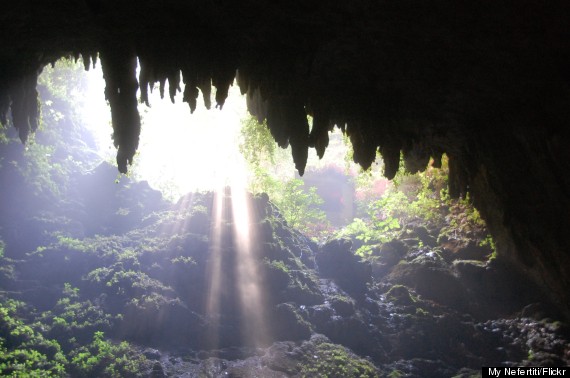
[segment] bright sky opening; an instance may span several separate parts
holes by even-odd
[[[247,114],[245,98],[241,95],[237,86],[232,86],[222,110],[214,108],[206,110],[201,93],[196,111],[191,115],[188,105],[182,101],[182,94],[178,92],[173,105],[168,96],[161,100],[157,84],[154,91],[149,94],[150,108],[143,104],[138,105],[142,123],[142,129],[138,153],[130,170],[136,178],[149,181],[150,185],[162,191],[169,197],[175,200],[182,194],[192,191],[212,190],[228,184],[239,176],[246,177],[246,164],[239,151],[239,134],[242,120]],[[88,106],[84,109],[87,126],[94,134],[102,156],[107,160],[113,160],[116,153],[111,141],[110,110],[102,95],[105,85],[100,68],[89,70]]]

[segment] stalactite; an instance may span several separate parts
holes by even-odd
[[[0,122],[3,126],[7,126],[7,118],[8,112],[10,108],[10,103],[11,103],[9,94],[7,90],[1,86],[0,87]]]
[[[426,168],[429,162],[430,155],[427,149],[420,143],[413,142],[403,148],[403,152],[404,164],[405,168],[408,172],[413,174],[419,172],[423,172]]]
[[[290,130],[290,126],[287,120],[287,108],[284,99],[273,99],[268,101],[267,124],[272,136],[280,147],[285,148],[289,147]]]
[[[141,93],[141,101],[150,106],[148,98],[148,93],[153,91],[155,83],[159,82],[159,92],[162,100],[165,94],[166,83],[168,80],[169,94],[172,103],[174,103],[176,93],[180,91],[180,69],[168,59],[158,59],[153,55],[146,52],[141,52],[139,58],[140,69],[139,74],[139,81]]]
[[[226,99],[228,95],[229,89],[233,82],[236,74],[236,68],[226,65],[217,68],[214,72],[212,78],[212,82],[216,89],[216,107],[222,109]]]
[[[3,1],[0,65],[0,123],[14,123],[23,142],[37,126],[38,110],[35,74],[28,76],[36,67],[51,63],[73,51],[76,59],[81,55],[86,69],[95,64],[100,49],[107,87],[104,92],[111,105],[119,170],[126,171],[138,145],[140,121],[136,108],[135,54],[141,57],[141,99],[148,104],[148,91],[158,81],[164,90],[167,79],[171,100],[180,86],[178,72],[182,70],[185,100],[193,113],[201,90],[206,108],[211,108],[211,82],[217,87],[216,102],[222,107],[236,67],[241,92],[247,95],[248,109],[261,121],[267,120],[272,134],[281,146],[292,145],[297,167],[304,168],[304,150],[313,145],[322,157],[327,147],[330,127],[335,124],[346,131],[354,147],[354,160],[366,168],[373,162],[378,149],[384,158],[384,175],[390,179],[397,173],[403,146],[407,170],[422,170],[429,155],[434,158],[433,167],[440,167],[443,150],[449,155],[450,195],[457,197],[475,189],[492,226],[515,256],[517,248],[531,253],[544,242],[544,253],[535,266],[545,280],[552,271],[568,269],[566,240],[559,224],[567,208],[568,132],[556,134],[551,146],[545,137],[562,129],[570,120],[567,60],[569,54],[567,1],[525,1],[525,12],[517,12],[518,2],[485,2],[461,1],[451,9],[441,0],[419,8],[410,2],[376,1],[343,2],[332,8],[315,1],[272,4],[249,0],[238,6],[225,1],[176,2],[85,0],[82,6],[53,5],[51,1]],[[308,137],[298,104],[310,104],[315,123]],[[552,274],[552,288],[560,292],[570,292],[568,282],[557,284],[563,276]],[[526,197],[539,196],[540,206],[522,204]],[[489,171],[484,182],[477,179],[480,163]],[[425,144],[420,149],[406,144],[412,139]],[[426,127],[411,124],[410,119],[432,123]],[[532,237],[518,230],[520,225],[535,232]],[[568,304],[569,294],[560,295]],[[535,178],[528,186],[528,174]]]
[[[158,83],[159,81],[159,92],[161,99],[164,99],[164,94],[166,81],[166,77],[162,76],[159,76]]]
[[[176,102],[175,101],[175,96],[177,92],[180,92],[180,71],[177,69],[170,71],[167,77],[168,78],[169,86],[169,95],[172,103]]]
[[[202,93],[205,106],[208,110],[211,109],[211,78],[207,76],[202,76],[198,75],[197,78],[197,86],[200,90]]]
[[[268,101],[267,123],[269,130],[279,146],[285,148],[291,144],[294,163],[300,175],[303,175],[307,160],[309,143],[309,126],[303,104],[298,99],[282,97],[278,100]]]
[[[315,148],[318,156],[321,160],[324,155],[325,150],[328,146],[329,142],[328,117],[315,114],[313,118],[313,123],[311,131],[309,137],[309,145]]]
[[[248,79],[247,75],[237,70],[235,79],[237,84],[240,89],[240,91],[241,95],[245,95],[247,93],[251,93],[252,91],[250,85],[249,79]]]
[[[329,142],[329,133],[334,129],[334,123],[331,121],[327,112],[319,109],[320,110],[313,110],[313,123],[309,137],[309,146],[315,148],[318,156],[321,160],[323,158],[325,151],[328,146]]]
[[[466,196],[468,184],[467,181],[467,177],[460,164],[458,159],[452,154],[448,155],[449,174],[448,179],[449,195],[453,198],[457,198]]]
[[[383,160],[384,166],[384,170],[383,175],[388,179],[393,179],[398,171],[400,162],[400,155],[401,145],[395,141],[389,141],[381,145],[379,149]]]
[[[106,83],[105,92],[105,97],[109,101],[111,109],[112,121],[114,133],[113,134],[114,145],[118,148],[117,157],[118,170],[122,173],[127,173],[127,164],[132,164],[132,161],[138,147],[140,131],[140,117],[137,108],[137,102],[136,93],[138,86],[136,75],[137,60],[135,54],[129,54],[125,48],[115,48],[117,49],[102,50],[100,56],[103,71],[103,75]]]
[[[82,53],[81,55],[85,71],[89,71],[89,70],[91,66],[91,56],[88,54]]]
[[[197,99],[199,95],[199,91],[197,87],[197,76],[195,72],[189,68],[183,67],[182,70],[182,79],[185,86],[183,94],[183,102],[189,103],[190,110],[192,114],[195,111],[197,106]]]
[[[246,102],[247,108],[250,113],[257,118],[258,122],[261,123],[267,118],[268,110],[268,102],[262,98],[260,90],[256,88],[256,89],[252,90],[250,89],[246,97]]]
[[[366,135],[367,128],[361,122],[353,121],[347,124],[346,129],[346,133],[349,137],[353,148],[353,159],[355,163],[360,164],[362,168],[366,170],[371,166],[375,159],[378,148],[375,140]]]
[[[82,51],[80,54],[82,59],[85,71],[89,71],[91,67],[95,68],[96,67],[97,57],[97,52],[95,51]]]
[[[148,106],[150,106],[149,102],[148,97],[149,84],[154,85],[155,80],[152,74],[151,70],[152,72],[151,65],[144,59],[140,57],[139,58],[140,69],[139,74],[139,81],[141,96],[141,101],[145,103]]]
[[[191,113],[193,113],[197,106],[197,99],[199,95],[198,89],[202,92],[204,103],[206,109],[211,109],[211,77],[198,67],[186,65],[182,67],[182,79],[185,86],[183,94],[183,101],[188,103],[190,108]]]
[[[25,76],[13,85],[10,91],[11,107],[12,120],[18,132],[20,140],[24,143],[26,142],[30,133],[35,131],[38,126],[39,110],[38,93],[36,89],[38,74],[39,73],[35,72]]]
[[[292,151],[292,155],[295,166],[301,176],[303,176],[308,157],[309,139],[309,126],[304,108],[301,102],[296,102],[291,104],[287,109],[288,117],[287,121],[289,122],[291,131],[290,142]]]
[[[441,149],[437,148],[433,148],[432,151],[431,155],[433,159],[432,166],[432,167],[436,168],[440,168],[442,167],[442,163],[443,153],[444,153]]]

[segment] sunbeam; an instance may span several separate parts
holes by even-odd
[[[213,218],[210,234],[210,246],[208,264],[207,270],[208,270],[207,294],[206,313],[210,321],[210,326],[207,335],[207,344],[213,347],[217,347],[219,335],[220,308],[221,296],[221,286],[222,240],[223,214],[224,207],[223,202],[224,198],[223,191],[219,190],[214,193],[214,200],[212,212]]]
[[[209,343],[213,348],[218,347],[223,332],[220,328],[225,311],[233,311],[239,321],[232,326],[239,328],[237,337],[245,344],[253,346],[267,345],[269,338],[266,313],[265,293],[262,286],[263,278],[258,266],[255,230],[252,228],[251,199],[246,189],[245,172],[245,165],[243,161],[236,160],[226,166],[226,182],[228,186],[220,186],[214,195],[212,227],[210,233],[211,243],[208,267],[208,290],[206,310],[211,325],[207,337]]]
[[[266,307],[265,294],[263,290],[261,273],[256,255],[257,247],[255,231],[251,224],[251,199],[240,179],[232,182],[231,191],[231,202],[233,218],[233,225],[235,236],[235,246],[237,254],[237,283],[240,301],[240,308],[243,316],[242,333],[245,340],[255,346],[265,345],[269,339],[266,315],[265,311]]]

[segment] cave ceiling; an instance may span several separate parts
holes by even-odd
[[[569,250],[565,231],[570,225],[570,195],[568,131],[570,116],[570,3],[566,0],[480,0],[358,0],[341,2],[318,0],[207,0],[199,1],[109,0],[3,1],[0,17],[0,117],[5,126],[10,117],[23,142],[36,129],[39,116],[36,81],[43,67],[65,56],[82,57],[86,67],[101,63],[106,83],[105,96],[110,104],[119,171],[125,172],[137,149],[140,127],[137,102],[146,102],[148,89],[156,82],[161,88],[168,81],[170,92],[164,95],[170,98],[179,87],[192,112],[201,91],[207,107],[222,107],[233,79],[247,98],[248,110],[260,120],[265,120],[279,146],[291,145],[296,168],[303,173],[309,147],[322,156],[327,146],[329,132],[336,125],[345,131],[354,146],[354,160],[365,168],[371,165],[379,151],[385,163],[385,175],[390,178],[397,172],[402,151],[406,167],[411,173],[424,169],[432,156],[437,167],[443,152],[450,157],[450,189],[452,196],[470,192],[505,251],[516,245],[515,256],[566,301],[570,298]],[[214,86],[215,104],[209,104]],[[311,129],[306,114],[314,117]],[[135,72],[138,57],[140,73]]]
[[[374,160],[378,148],[386,163],[386,176],[393,177],[399,163],[400,149],[404,152],[407,168],[413,172],[425,168],[431,155],[437,162],[442,152],[457,156],[473,129],[497,126],[486,123],[501,112],[501,117],[516,117],[526,103],[537,104],[546,115],[567,106],[568,60],[568,7],[561,1],[438,1],[366,1],[334,2],[317,0],[301,1],[138,1],[84,0],[51,2],[26,0],[5,3],[0,17],[2,50],[0,54],[0,112],[4,121],[9,107],[22,141],[37,127],[36,78],[42,67],[65,56],[82,56],[87,69],[100,57],[106,83],[105,96],[110,103],[120,171],[125,171],[137,148],[141,122],[136,109],[138,88],[141,100],[147,102],[148,87],[156,83],[169,83],[171,98],[179,88],[193,112],[200,89],[208,106],[212,84],[216,89],[216,105],[221,108],[235,77],[242,92],[247,94],[249,110],[261,120],[265,119],[279,146],[291,145],[297,169],[303,171],[309,146],[322,155],[328,143],[328,132],[335,125],[345,129],[354,146],[356,162],[367,168]],[[314,126],[310,132],[305,115],[314,116]],[[135,76],[136,57],[140,62],[140,76]]]

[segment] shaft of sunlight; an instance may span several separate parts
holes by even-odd
[[[224,219],[224,197],[222,187],[215,192],[212,213],[213,221],[210,233],[210,257],[208,261],[207,272],[208,281],[207,286],[208,290],[206,298],[206,314],[210,320],[210,328],[208,331],[208,338],[207,342],[214,348],[218,346],[219,331],[221,295],[222,277],[221,273],[222,261],[222,231]]]
[[[141,153],[136,156],[134,165],[130,169],[135,178],[147,180],[151,186],[173,199],[192,191],[215,190],[212,208],[212,222],[210,226],[210,246],[206,280],[207,296],[204,306],[211,325],[207,337],[211,347],[217,347],[222,339],[220,325],[224,322],[223,315],[235,310],[242,339],[250,345],[263,345],[269,338],[265,309],[266,302],[257,255],[258,245],[252,225],[251,198],[247,191],[248,166],[239,150],[239,139],[242,119],[246,116],[245,100],[236,86],[232,86],[222,110],[206,110],[201,96],[196,110],[193,115],[179,92],[175,98],[175,104],[160,99],[159,90],[148,95],[152,110],[141,104],[138,109],[142,119],[142,129],[139,146]],[[105,102],[94,102],[90,109],[89,117],[98,128],[97,141],[110,140],[109,112]],[[175,214],[180,222],[170,223],[168,231],[174,234],[185,230],[193,204],[193,194],[187,194],[178,203]],[[90,72],[91,88],[101,94],[104,86],[100,69]],[[102,156],[111,161],[114,148],[107,147]]]
[[[250,194],[246,191],[245,166],[234,171],[242,173],[235,175],[231,185],[233,224],[235,238],[234,242],[237,255],[236,275],[243,321],[242,328],[243,337],[249,343],[255,346],[265,345],[269,339],[267,320],[265,296],[262,273],[260,269],[257,250],[259,245],[258,240],[255,235],[255,230],[252,226],[252,202]]]

